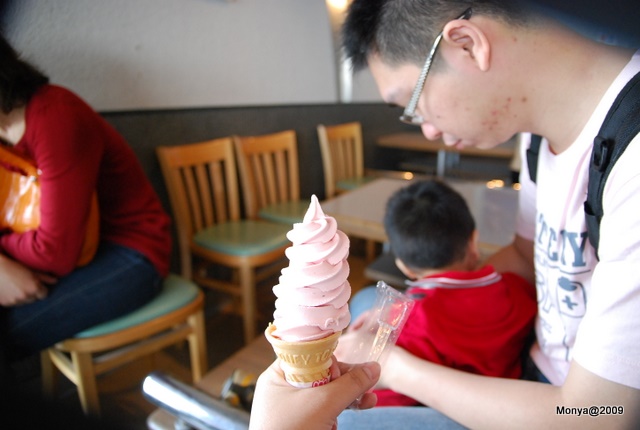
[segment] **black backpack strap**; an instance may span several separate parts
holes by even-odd
[[[584,204],[589,239],[597,254],[600,234],[600,223],[604,214],[602,200],[605,183],[609,174],[618,158],[622,155],[629,143],[640,131],[640,73],[637,73],[618,95],[607,115],[594,141],[589,172],[587,198]]]
[[[529,176],[532,182],[536,183],[537,175],[537,170],[539,154],[539,149],[542,141],[542,137],[538,135],[532,134],[531,137],[531,142],[529,147],[526,152],[526,156],[527,164],[529,172]]]

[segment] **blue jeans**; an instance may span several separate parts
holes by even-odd
[[[345,410],[338,417],[338,428],[342,430],[374,430],[378,429],[383,430],[392,429],[415,430],[458,430],[466,428],[439,412],[431,408],[425,407],[379,407],[366,410]]]
[[[363,313],[374,307],[375,302],[377,297],[377,291],[375,286],[368,286],[358,291],[351,299],[349,304],[349,308],[351,316],[351,320],[354,321]]]
[[[70,337],[85,329],[128,313],[143,305],[155,297],[160,290],[162,279],[153,265],[140,253],[132,249],[116,244],[102,242],[93,261],[86,266],[78,268],[49,287],[49,292],[46,298],[27,305],[7,308],[0,307],[0,315],[3,321],[3,329],[8,348],[9,356],[13,359],[23,358]]]

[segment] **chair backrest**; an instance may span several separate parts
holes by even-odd
[[[181,262],[183,272],[190,264],[190,246],[193,234],[211,225],[240,219],[240,204],[235,155],[231,138],[227,137],[203,142],[173,146],[161,146],[156,149],[173,211],[177,233]]]
[[[322,158],[325,181],[325,198],[333,197],[337,192],[336,185],[339,181],[346,179],[361,178],[364,174],[362,130],[360,122],[353,122],[331,126],[318,125],[317,129]]]
[[[287,130],[278,133],[256,136],[234,136],[235,145],[246,213],[247,218],[256,219],[261,208],[274,204],[300,200],[300,188],[297,143],[296,133],[292,130]]]

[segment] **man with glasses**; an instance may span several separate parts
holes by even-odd
[[[498,272],[516,272],[536,286],[539,306],[535,343],[530,353],[536,381],[498,379],[469,374],[423,361],[396,347],[383,369],[379,385],[407,395],[432,408],[384,408],[341,414],[339,428],[382,428],[390,423],[402,428],[429,428],[432,423],[448,428],[461,425],[476,428],[631,428],[639,424],[640,386],[640,264],[640,172],[635,164],[640,157],[640,137],[635,137],[608,177],[603,198],[605,215],[601,222],[598,255],[587,239],[584,205],[593,140],[619,91],[640,71],[640,55],[631,50],[601,44],[579,34],[517,0],[454,1],[448,0],[353,0],[343,30],[345,51],[356,69],[369,67],[384,101],[406,107],[400,121],[419,126],[427,139],[441,139],[451,147],[492,148],[520,131],[545,136],[540,151],[536,185],[529,178],[527,167],[523,167],[516,238],[514,242],[489,259]],[[436,410],[456,421],[447,422]]]
[[[640,157],[640,137],[633,139],[607,179],[603,200],[605,213],[601,223],[598,256],[588,240],[583,206],[593,139],[618,93],[640,70],[640,55],[630,50],[601,45],[532,10],[518,0],[353,0],[344,26],[344,46],[355,68],[369,67],[385,101],[406,107],[400,120],[420,126],[427,139],[442,138],[448,146],[490,148],[523,131],[545,136],[540,147],[536,185],[530,180],[527,165],[523,166],[517,233],[513,243],[489,259],[498,272],[517,272],[536,285],[539,307],[535,344],[531,351],[534,381],[506,380],[465,373],[420,360],[397,347],[387,359],[377,388],[386,387],[414,398],[431,407],[378,408],[343,412],[338,419],[339,429],[450,429],[464,426],[489,429],[588,428],[640,428],[640,258],[640,171],[635,164]],[[270,429],[296,428],[335,429],[335,415],[377,380],[380,369],[373,363],[358,366],[326,385],[307,392],[287,385],[276,362],[259,379],[252,409],[251,428]],[[364,408],[373,406],[373,394],[365,394]],[[591,15],[595,2],[584,3]],[[630,8],[613,1],[609,7]]]

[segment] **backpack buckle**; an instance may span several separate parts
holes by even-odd
[[[594,140],[594,145],[592,151],[592,155],[591,164],[597,171],[602,172],[605,170],[609,162],[613,148],[613,141],[604,138],[597,135]]]

